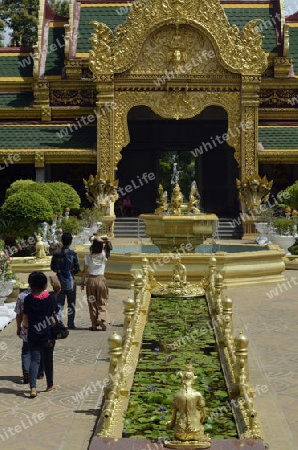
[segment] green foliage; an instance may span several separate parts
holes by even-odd
[[[237,437],[237,433],[231,410],[229,406],[229,398],[221,368],[210,319],[205,298],[179,299],[164,299],[152,298],[148,318],[143,335],[141,352],[134,378],[124,424],[125,436],[137,438],[148,438],[155,439],[161,436],[172,437],[173,432],[168,430],[166,425],[171,419],[173,398],[175,393],[182,387],[179,371],[184,370],[186,362],[190,358],[195,373],[198,377],[193,387],[202,393],[207,405],[206,410],[207,420],[204,426],[206,431],[210,433],[212,438],[224,439]]]
[[[171,183],[171,179],[173,171],[173,163],[176,162],[177,164],[177,169],[179,172],[179,182],[180,188],[186,202],[188,201],[189,194],[192,181],[194,181],[195,173],[195,158],[191,154],[191,152],[161,152],[159,162],[159,182],[163,185],[164,191],[168,191],[168,199],[170,199],[172,194],[173,186]]]
[[[55,12],[61,16],[68,18],[69,18],[69,1],[67,0],[50,0],[50,4],[52,8]]]
[[[103,216],[102,212],[98,209],[94,207],[90,208],[81,208],[80,213],[80,219],[82,227],[90,227],[96,223],[97,222],[101,222]]]
[[[25,191],[23,192],[18,192],[8,197],[2,206],[1,211],[1,215],[4,220],[11,220],[14,222],[19,222],[23,227],[26,233],[33,234],[39,224],[45,221],[50,222],[53,217],[53,209],[47,200],[38,193]]]
[[[29,179],[24,179],[26,180],[20,179],[22,180],[17,180],[10,185],[7,189],[5,195],[6,200],[10,195],[14,194],[20,190],[22,191],[30,185],[34,184],[35,183],[34,181]]]
[[[298,181],[296,181],[296,182],[287,188],[279,194],[279,198],[283,198],[283,202],[282,200],[281,205],[283,207],[290,206],[292,210],[293,209],[294,209],[298,210]]]
[[[276,217],[278,218],[273,218],[272,222],[274,227],[276,231],[279,235],[292,235],[295,233],[295,229],[294,225],[296,224],[296,220],[291,218],[281,217]]]
[[[67,232],[72,234],[73,235],[77,235],[82,231],[82,227],[79,221],[76,217],[72,216],[70,216],[67,220],[64,216],[62,219],[60,224],[63,231],[63,232]]]
[[[16,46],[25,45],[32,45],[37,42],[38,14],[39,0],[21,0],[17,1],[5,0],[1,0],[0,7],[0,19],[12,30],[11,35],[11,43]]]
[[[298,239],[296,239],[295,243],[291,246],[288,248],[288,250],[291,254],[292,255],[298,255]]]
[[[61,204],[59,198],[55,192],[50,186],[50,183],[39,183],[35,182],[35,183],[30,184],[24,188],[24,192],[35,192],[42,196],[48,201],[52,208],[54,214],[59,214],[62,210]]]
[[[23,223],[17,220],[10,218],[4,218],[2,213],[1,215],[0,220],[0,237],[5,240],[9,237],[14,239],[12,240],[14,240],[19,237],[24,233],[25,229]]]
[[[81,200],[79,196],[73,187],[66,183],[62,182],[52,182],[54,183],[49,183],[49,185],[55,192],[58,196],[61,204],[62,210],[61,212],[64,212],[66,207],[76,210],[80,208]]]
[[[260,213],[259,213],[256,221],[262,223],[272,223],[273,218],[275,214],[275,212],[274,208],[268,208],[270,207],[263,208],[263,206],[260,210]]]

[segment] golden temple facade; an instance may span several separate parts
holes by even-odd
[[[255,172],[274,180],[275,193],[298,179],[298,13],[285,9],[282,1],[192,0],[137,0],[133,3],[117,1],[71,0],[69,19],[58,16],[44,0],[40,0],[38,43],[32,48],[6,48],[0,50],[0,132],[1,188],[2,196],[11,181],[21,178],[31,178],[40,181],[67,181],[84,196],[83,179],[99,171],[111,179],[119,179],[119,188],[132,187],[131,196],[140,213],[153,211],[160,177],[158,162],[163,151],[190,152],[195,161],[195,176],[205,209],[220,215],[235,215],[239,208],[235,179],[242,179]]]

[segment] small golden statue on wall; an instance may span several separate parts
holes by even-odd
[[[173,191],[171,199],[170,209],[170,213],[174,215],[182,215],[181,208],[182,203],[183,205],[183,196],[181,192],[179,184],[177,183],[174,188]]]
[[[204,435],[204,428],[203,423],[206,417],[205,408],[205,402],[201,392],[194,390],[192,386],[197,377],[194,374],[193,368],[189,360],[184,371],[179,373],[180,375],[183,386],[175,395],[173,401],[172,420],[166,424],[169,429],[174,429],[174,434],[175,440],[167,441],[165,443],[166,448],[180,449],[190,448],[193,449],[205,449],[211,447],[211,440],[208,434]],[[178,413],[180,417],[176,417]]]
[[[41,259],[46,258],[46,246],[42,239],[41,235],[39,233],[37,236],[36,248],[35,253],[36,259]]]
[[[159,195],[159,199],[156,201],[159,206],[159,207],[155,209],[154,214],[163,214],[167,212],[168,205],[167,204],[167,191],[165,191],[164,192],[163,187],[160,183],[159,185],[158,190]]]
[[[198,191],[197,185],[195,181],[193,181],[191,185],[191,188],[189,197],[189,201],[187,207],[187,212],[189,213],[196,214],[200,213],[200,209],[198,208],[200,201],[200,195]]]

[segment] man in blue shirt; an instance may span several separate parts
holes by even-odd
[[[75,316],[76,290],[76,284],[74,276],[79,272],[80,268],[78,258],[76,252],[75,252],[69,248],[72,242],[72,235],[69,233],[63,233],[61,240],[63,245],[61,249],[55,250],[51,262],[51,270],[56,273],[61,285],[61,290],[57,297],[57,302],[60,309],[58,317],[61,321],[66,297],[68,306],[68,314],[67,325],[69,329],[75,329],[76,327],[74,322]]]

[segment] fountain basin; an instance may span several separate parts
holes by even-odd
[[[283,273],[285,266],[283,259],[285,252],[274,244],[263,247],[253,244],[230,244],[214,244],[197,246],[194,253],[187,253],[178,248],[174,251],[161,253],[155,245],[149,244],[125,244],[121,245],[113,245],[113,250],[106,266],[105,275],[111,288],[131,288],[133,277],[137,272],[142,273],[142,259],[146,257],[155,273],[155,277],[158,282],[167,283],[171,281],[175,262],[174,258],[179,253],[182,262],[187,268],[187,282],[196,283],[205,276],[209,267],[210,259],[213,255],[217,262],[217,269],[224,274],[224,287],[248,284],[280,283],[285,281]],[[82,268],[84,256],[89,253],[89,246],[78,245],[73,249],[77,252]]]
[[[218,221],[218,217],[214,214],[199,214],[171,215],[143,214],[138,217],[145,221],[145,234],[150,237],[153,243],[159,248],[161,252],[166,252],[173,251],[175,247],[184,244],[187,252],[193,252],[195,247],[203,243],[205,239],[212,236]]]

